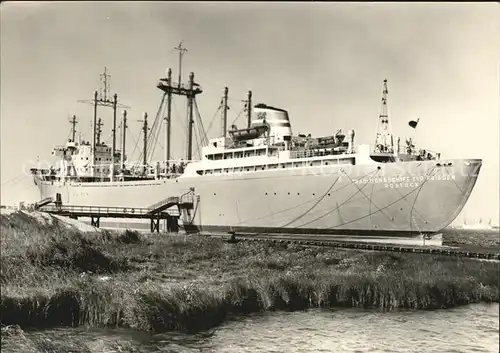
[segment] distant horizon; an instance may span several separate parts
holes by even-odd
[[[155,82],[171,67],[176,82],[178,73],[178,53],[174,48],[182,40],[188,51],[184,57],[182,73],[185,81],[192,70],[204,91],[198,101],[205,128],[212,122],[224,86],[229,87],[230,106],[228,127],[241,110],[248,90],[253,90],[255,105],[260,102],[288,110],[294,134],[311,132],[313,136],[326,136],[339,129],[356,131],[355,144],[374,144],[383,80],[388,78],[388,104],[393,134],[402,138],[413,137],[419,147],[441,152],[442,158],[482,158],[483,165],[476,185],[463,211],[452,224],[461,224],[466,219],[491,219],[499,225],[499,158],[500,126],[499,69],[500,25],[497,4],[409,3],[172,3],[106,2],[98,3],[4,2],[0,5],[1,27],[1,204],[15,204],[23,200],[37,201],[38,192],[30,176],[22,176],[22,166],[50,159],[52,146],[63,143],[70,127],[68,118],[74,114],[79,118],[78,131],[89,137],[92,108],[76,101],[91,99],[105,65],[111,77],[111,93],[117,92],[122,103],[130,106],[128,151],[133,150],[140,135],[140,115],[146,110],[153,121],[161,96]],[[178,99],[173,111],[175,129],[184,128],[185,102]],[[173,144],[177,157],[182,157],[184,134],[177,132]],[[109,139],[110,113],[101,109],[104,125],[103,140]],[[221,129],[216,116],[208,135],[213,138]],[[419,119],[419,126],[413,131],[408,126],[408,121]],[[155,155],[160,159],[163,153],[162,138]],[[194,25],[186,26],[187,18]],[[235,121],[241,125],[244,118]]]

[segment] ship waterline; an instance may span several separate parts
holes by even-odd
[[[370,234],[391,233],[395,236],[438,232],[450,224],[464,207],[475,184],[482,163],[480,159],[452,159],[444,161],[429,160],[391,163],[342,164],[318,167],[305,167],[293,169],[266,169],[260,170],[213,175],[194,175],[187,173],[175,179],[80,183],[74,182],[56,183],[40,180],[36,181],[42,196],[55,198],[59,192],[64,204],[85,206],[134,207],[149,207],[160,200],[189,193],[193,196],[194,204],[192,210],[183,210],[182,218],[186,229],[211,232],[230,231],[335,234]],[[196,161],[188,166],[195,168]]]

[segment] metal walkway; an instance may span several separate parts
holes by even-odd
[[[171,207],[179,204],[179,197],[169,197],[165,199],[148,207],[149,213],[150,214],[161,212]]]
[[[100,225],[100,218],[116,218],[139,219],[151,219],[151,232],[159,232],[159,220],[167,220],[167,222],[176,221],[177,217],[161,211],[176,204],[173,204],[167,207],[158,207],[158,209],[144,208],[117,207],[95,206],[61,205],[53,204],[39,207],[39,210],[45,212],[65,216],[70,218],[77,219],[80,217],[87,217],[91,219],[91,225],[97,227]]]

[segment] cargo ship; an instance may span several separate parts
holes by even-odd
[[[355,131],[336,129],[326,136],[294,135],[288,110],[265,104],[253,104],[251,90],[245,101],[245,127],[227,126],[228,88],[224,89],[220,106],[221,132],[219,137],[208,139],[204,134],[203,123],[197,111],[196,96],[202,92],[201,86],[194,81],[194,74],[190,73],[188,83],[182,83],[180,70],[178,83],[172,81],[172,70],[168,69],[167,77],[160,79],[157,86],[163,93],[161,104],[155,119],[150,126],[144,113],[143,148],[139,161],[128,161],[126,152],[127,110],[122,113],[121,132],[117,133],[117,109],[121,107],[115,94],[112,99],[107,97],[106,89],[94,93],[93,135],[89,142],[76,137],[74,120],[72,139],[52,151],[58,162],[49,168],[32,168],[31,173],[43,199],[52,199],[64,205],[131,207],[153,208],[168,205],[167,212],[178,216],[185,230],[195,232],[219,232],[332,234],[376,237],[381,235],[395,237],[431,236],[449,225],[463,209],[475,185],[482,163],[481,159],[442,159],[439,153],[416,148],[412,139],[406,139],[404,144],[391,133],[387,104],[388,95],[387,80],[383,82],[379,124],[374,146],[355,144]],[[185,156],[184,160],[170,160],[171,110],[173,96],[184,96],[188,103]],[[97,118],[97,109],[102,106],[113,108],[112,145],[100,142],[100,124]],[[162,161],[151,161],[151,155],[159,136],[159,128],[165,131],[165,154]],[[199,160],[192,157],[193,127],[204,136]],[[408,122],[411,129],[417,128],[418,120]],[[119,136],[120,148],[116,145]]]

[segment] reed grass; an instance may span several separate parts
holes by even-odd
[[[133,230],[120,233],[82,233],[67,229],[57,223],[41,226],[21,215],[0,216],[1,233],[1,324],[29,327],[75,326],[79,325],[128,327],[153,332],[172,330],[195,332],[215,326],[235,315],[270,310],[299,310],[311,308],[358,307],[384,310],[405,309],[435,309],[480,302],[499,302],[498,263],[468,259],[412,254],[402,254],[307,247],[295,245],[241,242],[229,244],[221,240],[194,236],[141,235]]]

